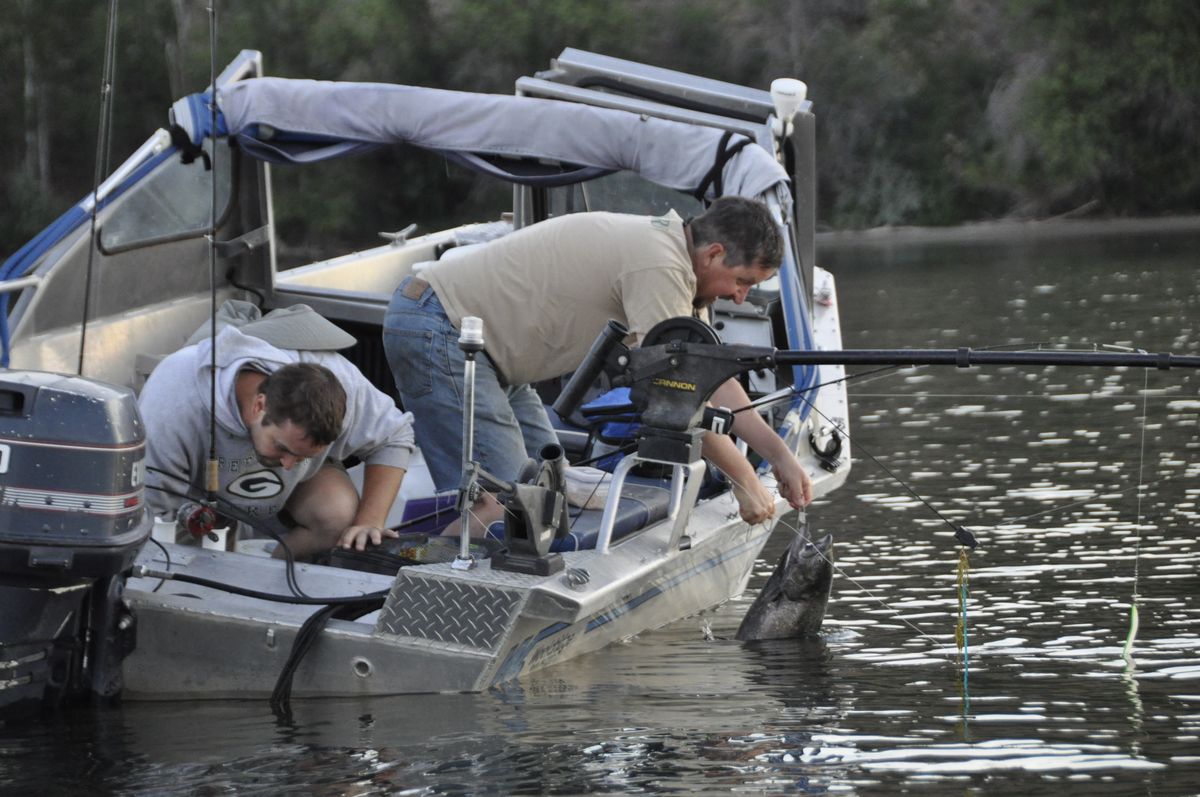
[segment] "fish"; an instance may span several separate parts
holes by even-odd
[[[819,633],[831,592],[833,577],[833,553],[832,534],[828,533],[814,543],[810,538],[808,528],[804,523],[781,557],[775,569],[743,619],[735,638],[744,641],[812,637]]]

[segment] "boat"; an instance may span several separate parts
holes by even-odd
[[[135,700],[310,697],[480,691],[715,607],[744,591],[756,560],[787,508],[765,467],[758,476],[776,497],[775,519],[751,526],[740,519],[729,487],[707,473],[692,444],[704,423],[704,385],[737,374],[810,474],[817,499],[840,487],[850,474],[848,405],[840,363],[781,363],[770,354],[841,349],[837,296],[833,276],[815,265],[815,117],[799,80],[781,80],[765,91],[568,48],[544,71],[518,79],[512,97],[383,84],[347,84],[266,77],[260,52],[244,50],[202,92],[179,99],[165,124],[82,200],[0,266],[2,366],[0,379],[0,708],[87,698]],[[134,396],[158,360],[178,348],[228,299],[249,300],[266,311],[306,304],[358,339],[346,354],[380,389],[395,393],[382,351],[380,327],[390,295],[406,274],[445,253],[563,213],[592,209],[659,215],[674,207],[683,215],[729,193],[764,200],[784,232],[786,254],[779,275],[754,289],[746,303],[717,302],[710,326],[682,319],[666,323],[632,352],[613,340],[565,385],[544,386],[548,403],[558,393],[561,446],[526,484],[537,498],[501,542],[446,541],[412,525],[456,496],[431,496],[416,464],[392,513],[412,556],[400,566],[362,567],[350,562],[289,564],[251,549],[174,544],[145,509],[144,431]],[[512,184],[512,205],[476,223],[419,235],[411,225],[377,245],[293,267],[282,267],[273,214],[272,170],[404,143],[433,151],[452,163]],[[643,421],[636,448],[618,461],[602,507],[547,513],[537,509],[562,488],[552,460],[590,458],[598,436],[572,422],[594,376],[619,382],[631,367],[702,385],[700,391],[631,391]]]

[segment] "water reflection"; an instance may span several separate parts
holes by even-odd
[[[890,371],[852,383],[852,482],[808,513],[810,523],[838,540],[835,592],[822,640],[742,644],[732,639],[742,616],[789,540],[778,533],[763,554],[746,595],[716,610],[485,694],[399,697],[364,701],[297,701],[291,723],[280,723],[260,701],[133,705],[81,712],[29,727],[0,728],[0,792],[153,794],[284,793],[332,795],[666,793],[981,793],[1194,794],[1200,779],[1200,437],[1200,375],[1132,369],[924,369]],[[823,262],[838,275],[846,347],[994,345],[1022,341],[1109,343],[1200,354],[1195,259],[1199,237],[866,248],[828,251]],[[955,638],[959,602],[955,533],[938,515],[971,528],[981,545],[970,557],[967,605],[968,679]],[[1141,622],[1128,661],[1123,656],[1135,594]],[[902,478],[919,499],[870,460],[872,455]]]

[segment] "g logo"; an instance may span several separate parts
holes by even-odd
[[[268,499],[281,493],[284,486],[279,476],[271,470],[260,470],[241,476],[230,483],[226,489],[231,494],[241,498],[257,500]]]

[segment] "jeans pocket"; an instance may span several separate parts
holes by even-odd
[[[385,327],[383,335],[385,354],[396,385],[402,399],[420,398],[429,394],[433,391],[432,371],[435,366],[435,333],[428,330],[416,330],[396,329]]]

